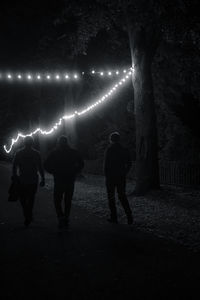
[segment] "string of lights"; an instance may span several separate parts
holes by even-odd
[[[44,72],[46,73],[38,72],[27,72],[25,73],[21,72],[15,73],[17,72],[0,72],[0,82],[5,81],[14,82],[12,81],[19,82],[45,82],[43,81],[50,82],[68,82],[72,80],[76,81],[82,77],[82,76],[87,75],[103,77],[110,77],[110,78],[118,76],[122,74],[127,74],[130,70],[130,68],[127,69],[119,70],[102,71],[104,70],[99,71],[92,69],[91,71],[87,72],[79,72],[81,73],[75,72]]]
[[[28,136],[32,136],[38,133],[42,134],[43,135],[49,135],[53,133],[61,125],[63,120],[67,121],[72,119],[78,116],[80,116],[84,115],[90,111],[93,110],[99,105],[109,100],[114,93],[121,87],[123,86],[125,82],[129,79],[133,71],[133,69],[131,69],[114,85],[111,87],[109,91],[100,98],[97,100],[93,102],[93,104],[88,106],[82,110],[78,111],[75,111],[71,114],[65,115],[60,118],[59,121],[54,124],[49,130],[45,130],[40,128],[36,128],[34,131],[27,134],[18,133],[16,138],[12,138],[11,141],[10,146],[8,146],[4,145],[3,147],[6,153],[10,153],[14,145],[18,142],[20,138],[24,138]]]

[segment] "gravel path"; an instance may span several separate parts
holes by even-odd
[[[133,211],[135,227],[142,230],[151,232],[157,236],[180,243],[196,251],[200,250],[200,190],[194,190],[190,188],[177,187],[173,186],[162,186],[159,191],[153,191],[142,197],[129,196],[129,200]],[[87,209],[91,213],[103,218],[107,218],[109,214],[103,176],[95,175],[84,175],[84,177],[79,179],[76,184],[74,199],[74,204]],[[122,208],[118,200],[117,199],[117,204],[120,223],[125,224],[126,222],[126,217]],[[133,188],[133,183],[129,181],[127,185],[127,194],[130,194]],[[49,177],[48,182],[50,190],[52,186],[52,181]]]
[[[160,191],[152,193],[145,197],[129,198],[133,207],[135,222],[134,226],[122,225],[127,222],[119,206],[120,221],[121,225],[114,225],[104,221],[108,214],[108,210],[103,177],[87,175],[77,181],[73,203],[69,230],[58,230],[56,217],[52,199],[52,178],[47,175],[47,187],[38,189],[34,211],[34,221],[28,229],[24,228],[21,208],[19,203],[11,203],[7,201],[7,193],[10,177],[10,164],[0,164],[0,245],[0,266],[2,278],[1,285],[1,298],[12,300],[19,298],[23,300],[47,299],[102,300],[146,299],[174,299],[178,300],[187,299],[194,300],[199,292],[199,254],[168,240],[173,238],[177,241],[186,244],[192,239],[190,245],[194,251],[199,249],[198,238],[191,230],[198,229],[198,195],[193,191],[165,187]],[[128,183],[128,192],[132,190],[132,183]],[[157,237],[162,234],[162,238]]]

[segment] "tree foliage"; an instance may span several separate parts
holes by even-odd
[[[59,7],[55,5],[38,26],[36,33],[41,32],[38,36],[40,41],[32,65],[39,65],[45,69],[50,66],[54,69],[63,69],[67,66],[72,69],[76,67],[87,69],[91,67],[107,67],[131,65],[131,56],[129,40],[130,34],[128,26],[131,22],[131,28],[134,32],[134,37],[132,45],[132,55],[137,55],[138,49],[152,49],[153,61],[152,69],[158,126],[160,158],[165,159],[192,159],[193,155],[189,145],[193,144],[194,152],[198,152],[198,122],[199,96],[200,92],[199,85],[199,55],[200,47],[198,7],[198,0],[173,0],[165,1],[161,0],[107,1],[103,0],[85,1],[74,1],[65,0]],[[107,133],[115,128],[121,129],[125,137],[128,130],[128,139],[131,140],[132,153],[134,153],[135,129],[133,124],[134,116],[134,98],[131,88],[130,93],[121,96],[120,105],[109,109],[109,115],[105,110],[98,112],[87,123],[81,122],[80,131],[81,146],[85,149],[91,137],[91,145],[95,144],[96,152],[95,156],[102,154],[107,142]],[[44,88],[42,94],[35,97],[27,95],[18,97],[29,99],[29,103],[34,114],[32,123],[38,123],[38,115],[45,117],[47,123],[55,119],[54,110],[58,116],[62,108],[64,98],[69,91],[56,89],[49,92]],[[4,90],[1,94],[1,124],[2,132],[2,137],[15,130],[16,125],[20,124],[19,128],[25,126],[19,122],[20,117],[26,118],[29,114],[26,100],[20,102],[20,111],[17,110],[13,103],[15,97]],[[74,106],[80,106],[103,90],[104,85],[88,77],[84,82],[85,86],[81,86],[73,95]],[[17,4],[10,8],[10,14],[15,17],[23,14]],[[87,136],[93,122],[101,135],[93,133]],[[117,116],[109,117],[113,108],[120,116],[121,124],[118,123]],[[30,7],[28,15],[37,11],[37,2],[34,7]],[[84,151],[92,154],[92,149]],[[125,113],[124,108],[128,107],[129,111]],[[103,142],[99,140],[98,136],[103,137]],[[130,117],[132,122],[125,122]],[[137,51],[134,53],[135,45],[137,45]],[[47,112],[46,105],[50,108]],[[30,6],[26,2],[24,6]]]

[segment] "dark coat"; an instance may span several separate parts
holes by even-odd
[[[19,169],[19,179],[22,184],[37,184],[38,180],[38,171],[42,171],[43,173],[42,166],[41,157],[39,152],[36,150],[32,148],[28,149],[24,148],[16,152],[13,162],[13,168],[15,172],[14,173],[18,172],[15,170]]]
[[[128,150],[129,149],[124,148],[120,143],[112,143],[107,149],[105,153],[104,160],[104,172],[105,176],[112,179],[113,178],[117,178],[126,177],[126,175],[129,171],[131,167],[132,164],[130,154]]]
[[[81,171],[84,166],[84,161],[76,150],[71,148],[69,146],[67,147],[61,148],[59,147],[53,150],[48,156],[44,163],[44,167],[46,171],[52,174],[53,174],[55,181],[63,183],[70,180],[75,180],[77,174]]]

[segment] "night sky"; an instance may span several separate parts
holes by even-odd
[[[33,1],[27,1],[16,1],[14,4],[10,1],[1,1],[0,8],[0,16],[1,20],[0,33],[1,38],[0,61],[1,68],[10,68],[19,67],[23,69],[23,65],[28,65],[30,61],[35,55],[38,48],[41,36],[47,33],[47,27],[52,25],[52,23],[56,14],[62,8],[62,1],[49,1],[45,0],[41,1],[37,0]]]

